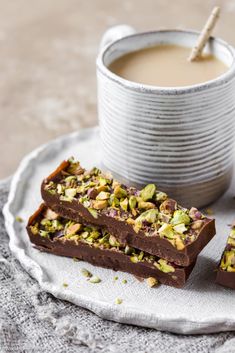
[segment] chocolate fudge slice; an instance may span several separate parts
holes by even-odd
[[[182,287],[185,283],[194,266],[194,263],[187,267],[180,267],[165,260],[155,256],[148,254],[143,251],[132,248],[127,245],[123,246],[117,239],[106,230],[95,226],[91,226],[83,223],[81,219],[77,222],[63,218],[50,209],[43,203],[39,208],[30,218],[27,226],[27,230],[31,241],[35,246],[39,250],[59,255],[71,257],[83,260],[95,265],[116,270],[124,271],[143,278],[147,278],[152,277],[164,284],[176,287]]]
[[[231,231],[229,236],[227,240],[227,243],[225,248],[219,265],[216,279],[216,283],[230,288],[235,289],[235,226],[234,226]]]
[[[91,224],[106,228],[109,232],[114,234],[121,243],[147,252],[165,259],[181,266],[187,266],[195,261],[197,256],[215,234],[215,222],[201,214],[196,208],[186,209],[178,205],[176,201],[171,199],[163,192],[157,190],[154,184],[146,185],[141,191],[133,187],[128,187],[113,179],[111,175],[103,172],[96,168],[87,171],[80,166],[79,162],[69,160],[63,162],[54,172],[43,181],[41,188],[42,197],[46,204],[63,217],[77,221],[81,217]]]

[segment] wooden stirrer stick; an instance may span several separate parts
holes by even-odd
[[[204,47],[206,44],[217,21],[219,17],[220,11],[220,7],[215,7],[209,17],[206,23],[199,36],[196,44],[193,48],[188,58],[189,61],[193,61],[199,58],[200,57]]]

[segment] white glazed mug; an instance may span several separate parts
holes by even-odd
[[[104,35],[97,61],[98,101],[98,109],[102,150],[102,162],[103,166],[124,182],[140,186],[152,182],[184,205],[202,207],[216,200],[229,186],[232,175],[234,157],[235,105],[235,53],[232,47],[220,39],[211,38],[205,50],[210,51],[228,66],[228,70],[222,75],[210,81],[190,86],[180,87],[158,87],[132,82],[124,79],[111,72],[108,67],[112,61],[129,52],[160,44],[176,44],[191,48],[195,44],[198,32],[183,30],[166,30],[142,33],[135,33],[134,29],[125,25],[110,28]]]

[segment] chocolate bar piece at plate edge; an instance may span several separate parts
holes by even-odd
[[[79,221],[80,216],[89,223],[107,228],[110,233],[114,232],[119,241],[170,261],[182,266],[187,266],[195,261],[197,256],[215,234],[215,224],[214,219],[210,219],[201,214],[196,208],[186,209],[178,205],[176,201],[171,199],[163,192],[157,191],[155,184],[150,184],[140,191],[132,187],[127,187],[96,168],[86,172],[77,161],[69,160],[63,162],[56,170],[43,181],[41,188],[42,198],[46,204],[63,217]]]
[[[117,239],[106,230],[84,224],[80,221],[79,223],[63,218],[58,215],[43,203],[39,208],[30,218],[27,227],[28,234],[31,241],[37,249],[54,254],[80,259],[101,267],[127,272],[139,277],[146,278],[152,277],[156,279],[161,283],[179,288],[184,285],[194,266],[194,263],[187,267],[180,267],[165,260],[136,249],[120,244]]]
[[[217,283],[223,286],[235,289],[235,226],[234,226],[231,231],[229,237],[228,237],[226,245],[219,264],[217,273],[216,282]]]

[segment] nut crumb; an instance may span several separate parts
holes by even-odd
[[[118,280],[118,276],[115,276],[114,279],[115,281]]]
[[[153,277],[149,277],[148,279],[147,277],[147,282],[148,286],[152,288],[153,287],[157,285],[158,284],[158,280],[157,279]]]
[[[92,277],[92,273],[86,269],[84,267],[83,269],[82,267],[81,272],[84,277],[91,278]]]
[[[119,298],[116,298],[115,300],[115,304],[122,304],[123,300]]]
[[[127,280],[125,279],[121,282],[124,284],[128,283],[127,282]]]
[[[20,216],[16,216],[15,219],[17,222],[22,223],[23,221],[23,220]]]
[[[63,283],[63,287],[66,288],[68,287],[68,284],[67,283]]]
[[[92,276],[89,281],[91,283],[100,283],[101,281],[101,279],[97,276]]]

